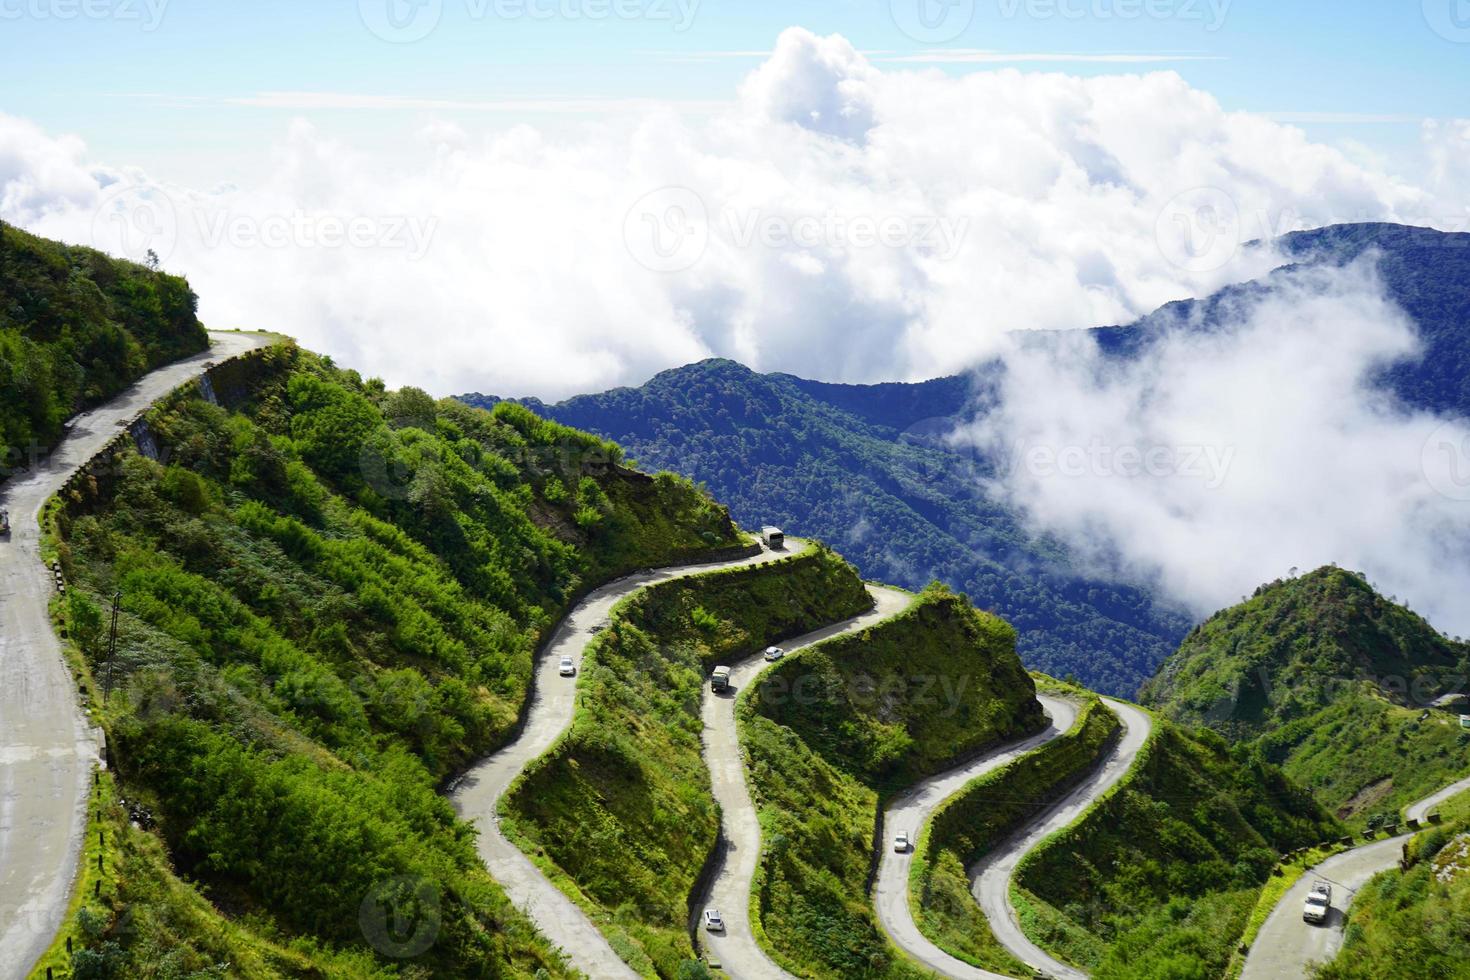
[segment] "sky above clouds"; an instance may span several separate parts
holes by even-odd
[[[1219,338],[1173,338],[1142,364],[1108,375],[1085,344],[1045,357],[1012,349],[1007,333],[1127,322],[1165,303],[1263,274],[1275,264],[1270,248],[1241,250],[1241,242],[1341,221],[1389,220],[1465,231],[1470,202],[1470,123],[1462,106],[1470,33],[1447,5],[1247,5],[1203,0],[1014,0],[938,5],[802,4],[803,29],[790,6],[624,0],[634,15],[510,15],[492,0],[252,6],[253,14],[136,0],[133,19],[58,20],[49,0],[0,1],[11,80],[0,86],[0,217],[38,233],[139,258],[150,248],[194,285],[209,326],[277,329],[393,385],[552,398],[642,381],[662,369],[712,355],[831,381],[932,378],[1002,355],[1012,367],[1003,410],[969,436],[985,447],[1049,448],[1053,467],[1013,466],[995,487],[1103,569],[1148,579],[1204,612],[1287,570],[1332,561],[1362,569],[1451,629],[1470,633],[1453,597],[1467,593],[1466,504],[1435,493],[1424,477],[1423,446],[1446,422],[1380,405],[1358,383],[1383,358],[1414,355],[1413,331],[1382,298],[1371,267],[1357,267],[1249,309]],[[1117,452],[1168,448],[1163,473],[1119,473]],[[1083,451],[1081,472],[1057,471],[1061,450]],[[1204,472],[1178,472],[1186,448]]]

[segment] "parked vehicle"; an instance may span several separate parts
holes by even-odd
[[[559,667],[559,674],[562,676],[574,676],[576,673],[576,667],[573,659],[570,655],[565,655],[560,658]]]
[[[730,685],[730,668],[726,666],[715,667],[711,677],[711,690],[715,692],[722,692],[728,690]]]
[[[722,916],[718,910],[714,908],[706,908],[703,913],[703,919],[706,930],[712,932],[723,932],[725,927]]]
[[[762,528],[761,536],[762,540],[769,549],[774,550],[782,550],[784,547],[784,534],[780,528],[772,526],[766,526]]]
[[[1331,907],[1331,887],[1329,883],[1322,881],[1317,881],[1313,886],[1304,904],[1303,917],[1305,921],[1317,924],[1325,922],[1328,917]]]
[[[907,830],[900,830],[895,834],[894,841],[894,851],[898,853],[904,853],[908,851],[910,847],[910,840]]]
[[[785,655],[785,651],[781,648],[777,646],[768,646],[764,652],[764,659],[768,662],[772,662],[780,660]]]

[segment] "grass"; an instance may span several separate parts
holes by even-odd
[[[905,977],[926,975],[893,947],[876,922],[868,893],[880,831],[878,823],[885,794],[991,744],[1035,730],[1041,719],[1033,683],[1014,657],[1014,634],[999,619],[973,611],[962,598],[931,586],[905,611],[861,632],[826,640],[779,663],[741,694],[737,711],[753,795],[762,823],[763,847],[750,913],[759,940],[778,963],[798,976]]]
[[[708,670],[717,662],[731,662],[780,640],[844,620],[870,608],[872,601],[853,568],[825,547],[816,547],[773,563],[700,574],[650,586],[624,599],[584,656],[576,716],[566,734],[514,782],[501,801],[502,827],[509,837],[546,867],[560,887],[619,939],[621,953],[634,967],[671,977],[696,955],[686,932],[690,893],[715,844],[720,820],[702,755],[700,704]]]

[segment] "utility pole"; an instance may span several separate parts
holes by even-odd
[[[114,664],[115,660],[120,603],[122,596],[118,590],[114,595],[112,603],[108,647],[108,662],[106,678],[104,686],[104,703],[106,702],[112,686]]]

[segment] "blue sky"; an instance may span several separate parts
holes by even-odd
[[[1470,80],[1470,1],[1277,3],[1260,0],[883,0],[783,3],[724,0],[391,0],[225,3],[202,0],[0,0],[0,44],[8,69],[0,86],[0,110],[85,139],[96,157],[198,185],[248,179],[268,165],[267,148],[301,115],[356,146],[382,150],[428,118],[451,118],[478,129],[526,121],[548,128],[577,125],[625,100],[673,101],[697,113],[705,102],[726,100],[783,28],[798,24],[821,34],[841,32],[882,67],[923,66],[955,74],[1002,65],[1083,75],[1171,68],[1231,108],[1286,115],[1319,141],[1360,144],[1385,156],[1390,168],[1417,143],[1418,118],[1465,116]],[[389,3],[410,34],[433,25],[420,40],[385,42],[368,26],[388,24]],[[934,34],[910,31],[918,3],[927,3]],[[321,93],[356,96],[352,109],[326,106]],[[545,100],[592,100],[573,112]]]

